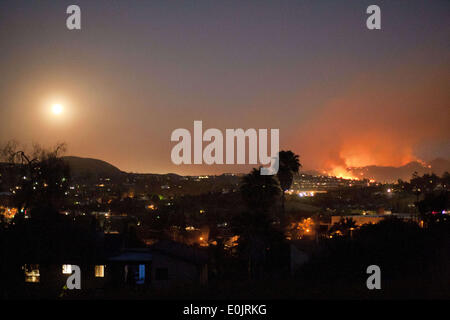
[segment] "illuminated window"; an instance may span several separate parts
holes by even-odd
[[[31,264],[29,265],[25,265],[21,268],[24,270],[25,278],[25,282],[34,283],[39,283],[40,279],[39,265],[37,264]]]
[[[72,274],[72,269],[70,264],[64,264],[62,267],[62,273],[65,274]]]
[[[136,283],[137,284],[144,284],[145,280],[145,266],[144,264],[140,264],[139,266],[138,277]]]
[[[105,266],[103,265],[96,265],[95,268],[95,277],[104,277],[104,270]]]

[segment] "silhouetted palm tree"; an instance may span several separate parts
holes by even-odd
[[[243,177],[242,182],[240,189],[243,199],[250,211],[254,211],[258,212],[262,211],[267,212],[270,207],[274,204],[280,192],[277,181],[272,176],[268,175],[261,175],[259,170],[254,168],[251,173],[248,174]]]
[[[297,174],[301,166],[299,160],[299,156],[295,154],[291,151],[279,151],[279,169],[277,175],[280,185],[282,191],[281,196],[281,218],[282,226],[284,226],[286,221],[285,212],[285,191],[289,190],[292,184],[293,180],[294,174]]]
[[[279,195],[280,190],[277,181],[273,176],[267,175],[261,175],[259,169],[253,169],[252,172],[243,177],[240,189],[243,199],[248,209],[235,217],[232,224],[234,230],[239,237],[239,249],[246,258],[248,265],[249,277],[261,277],[262,275],[266,257],[266,248],[270,246],[270,236],[274,231],[271,222],[270,209],[274,204]]]

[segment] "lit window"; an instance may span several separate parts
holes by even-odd
[[[65,274],[72,274],[72,268],[70,264],[64,264],[62,267],[62,273]]]
[[[37,264],[32,264],[30,265],[25,265],[21,268],[24,270],[25,276],[25,282],[34,283],[39,283],[40,279],[39,265]]]
[[[144,284],[145,280],[145,264],[140,264],[139,267],[138,275],[138,279],[136,280],[136,284]]]
[[[106,266],[102,265],[96,265],[95,268],[95,277],[104,277],[104,267]]]

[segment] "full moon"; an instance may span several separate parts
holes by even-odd
[[[63,111],[63,106],[60,104],[55,104],[52,106],[52,110],[53,114],[58,115],[62,113]]]

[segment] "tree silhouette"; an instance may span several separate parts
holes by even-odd
[[[294,174],[297,174],[301,166],[299,160],[299,156],[295,154],[291,150],[287,151],[279,151],[279,169],[277,175],[282,192],[281,193],[281,219],[280,217],[282,227],[286,226],[285,205],[285,191],[289,190],[292,184],[293,180]]]
[[[240,191],[242,195],[244,201],[247,206],[251,211],[262,212],[266,212],[272,207],[276,200],[280,192],[277,181],[272,176],[268,175],[261,175],[259,169],[253,169],[252,172],[244,176],[240,187]]]
[[[79,220],[72,217],[60,214],[60,210],[64,204],[70,179],[69,167],[60,155],[65,149],[65,144],[59,144],[51,149],[44,149],[35,144],[31,152],[27,152],[16,144],[11,143],[1,149],[1,155],[9,164],[11,175],[15,177],[13,186],[15,206],[26,209],[28,219],[24,219],[24,213],[16,214],[6,233],[0,234],[0,256],[9,262],[0,267],[0,287],[4,286],[6,294],[24,294],[22,266],[31,262],[41,265],[40,271],[42,282],[42,289],[53,296],[55,290],[59,291],[59,287],[54,287],[56,279],[50,270],[49,266],[63,263],[65,261],[77,261],[81,264],[91,264],[100,250],[96,242],[96,222],[94,217],[85,222]]]
[[[242,255],[246,256],[249,275],[252,278],[257,278],[262,276],[263,268],[266,258],[266,250],[270,248],[272,235],[276,232],[273,227],[271,221],[270,211],[279,195],[280,190],[277,182],[273,176],[265,175],[261,175],[259,170],[253,169],[251,172],[243,177],[240,189],[241,195],[247,207],[246,211],[236,216],[232,223],[234,231],[239,237],[239,249]]]
[[[435,214],[444,210],[448,209],[449,203],[449,194],[450,176],[448,172],[446,172],[440,177],[433,173],[420,176],[415,172],[410,182],[404,182],[399,180],[399,185],[401,189],[416,195],[416,200],[415,204],[424,220],[432,220],[439,219],[439,216],[428,216],[433,212]]]
[[[32,152],[28,153],[23,150],[19,150],[19,145],[14,142],[8,142],[2,149],[1,154],[7,161],[15,166],[18,170],[13,172],[16,177],[16,187],[14,199],[15,205],[19,208],[30,209],[42,207],[51,208],[56,210],[60,209],[63,204],[65,197],[65,193],[68,189],[70,177],[70,170],[68,166],[60,156],[66,149],[66,145],[63,143],[58,144],[53,148],[47,150],[36,144],[33,147]]]
[[[356,229],[357,227],[356,222],[351,218],[341,218],[339,222],[336,223],[332,226],[331,227],[329,231],[331,234],[336,233],[340,233],[344,236],[350,236],[352,235],[352,231]]]
[[[440,178],[435,174],[434,173],[430,174],[424,174],[423,176],[419,176],[415,171],[412,178],[410,181],[411,188],[414,193],[416,194],[417,200],[418,201],[419,201],[419,197],[424,194],[430,193],[434,191],[440,180]]]

